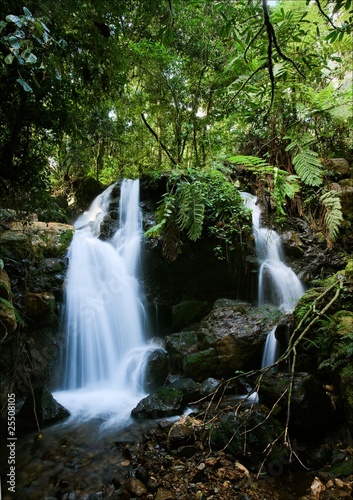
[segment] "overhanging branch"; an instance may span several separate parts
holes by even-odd
[[[174,165],[177,165],[177,163],[168,150],[164,144],[163,144],[158,135],[152,128],[148,123],[144,115],[144,113],[141,113],[141,117],[143,121],[147,128],[150,132],[155,138],[158,143],[171,161]]]

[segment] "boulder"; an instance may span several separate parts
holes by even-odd
[[[311,374],[303,372],[299,372],[294,374],[290,406],[290,417],[289,424],[291,431],[298,435],[310,434],[308,435],[320,434],[332,424],[335,414],[333,405],[329,396],[322,385]],[[278,407],[282,410],[277,414],[283,419],[287,419],[288,389],[290,385],[292,374],[279,372],[275,373],[266,373],[262,380],[258,392],[260,402],[270,408],[277,403]]]
[[[47,223],[43,222],[34,221],[28,224],[23,222],[13,222],[8,230],[4,231],[0,236],[0,244],[5,252],[9,254],[12,258],[16,258],[20,260],[28,258],[30,255],[36,258],[49,257],[63,257],[67,250],[72,238],[74,231],[73,226],[67,224],[51,222]]]
[[[210,442],[213,449],[225,449],[232,454],[243,463],[248,466],[258,467],[265,458],[269,444],[273,443],[273,447],[267,458],[268,461],[275,460],[280,452],[279,445],[274,442],[283,433],[283,426],[277,419],[261,409],[254,409],[250,412],[234,413],[234,411],[225,413],[214,423],[214,427],[210,434]]]
[[[10,333],[14,332],[17,327],[17,323],[15,311],[12,301],[11,283],[8,275],[4,269],[0,268],[0,338],[3,339]]]
[[[164,349],[157,349],[148,356],[146,361],[145,384],[145,388],[146,392],[151,392],[164,385],[167,379],[169,372],[169,359],[167,354]]]
[[[209,309],[208,303],[204,301],[191,300],[187,300],[173,306],[172,311],[173,327],[174,331],[179,331],[193,323],[200,321],[207,313]]]
[[[199,394],[200,384],[196,382],[190,378],[181,378],[174,381],[170,384],[170,387],[177,389],[182,392],[185,404],[187,404],[195,401],[199,398]]]
[[[224,377],[233,375],[235,371],[247,369],[261,357],[263,347],[267,334],[279,321],[282,315],[275,306],[267,305],[258,308],[241,302],[234,307],[218,308],[213,310],[201,325],[198,331],[198,348],[205,353],[209,352],[214,365],[214,350],[216,354],[216,369],[212,373],[208,372],[206,376]]]
[[[190,377],[199,382],[203,380],[207,377],[211,377],[217,371],[218,365],[218,361],[217,352],[214,348],[210,348],[205,350],[190,354],[183,359],[183,371],[187,377]]]
[[[37,324],[45,324],[51,321],[55,308],[55,298],[54,294],[49,292],[35,293],[26,292],[25,296],[26,312],[26,316]]]
[[[56,401],[50,392],[45,387],[39,387],[34,389],[33,394],[30,394],[25,401],[18,414],[18,417],[22,419],[33,428],[37,428],[37,423],[41,426],[51,425],[70,416],[69,411]]]
[[[287,256],[294,258],[299,258],[304,255],[305,247],[299,236],[297,232],[291,231],[287,231],[281,234],[281,239],[284,251]]]
[[[181,414],[185,408],[183,393],[177,389],[169,387],[161,387],[153,393],[142,399],[138,404],[131,412],[132,417],[139,420],[161,418]]]
[[[197,333],[194,331],[184,331],[180,333],[175,333],[170,335],[165,338],[165,347],[169,355],[170,359],[171,367],[174,372],[178,372],[182,370],[183,363],[183,359],[189,354],[197,352]]]

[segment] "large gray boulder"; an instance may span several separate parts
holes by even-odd
[[[233,301],[229,302],[219,302],[216,308],[201,322],[197,332],[183,332],[166,337],[166,349],[169,353],[172,367],[179,367],[183,375],[200,382],[209,377],[225,377],[234,375],[235,371],[246,370],[259,365],[261,358],[264,343],[268,334],[279,321],[282,315],[275,306],[267,305],[258,308],[243,302]],[[225,308],[218,306],[226,304]]]

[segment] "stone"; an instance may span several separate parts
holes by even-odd
[[[4,269],[0,268],[0,298],[4,299],[8,301],[12,301],[12,299],[11,284],[10,279],[7,273]]]
[[[6,252],[8,252],[11,256],[20,260],[28,258],[30,255],[36,258],[51,257],[63,257],[67,250],[71,241],[74,231],[73,226],[67,224],[52,222],[47,223],[35,221],[29,224],[21,222],[13,222],[8,230],[4,231],[0,236],[0,244]]]
[[[208,376],[224,377],[233,375],[235,371],[247,369],[261,358],[263,346],[268,333],[279,321],[282,315],[275,306],[267,305],[257,308],[245,303],[238,303],[235,307],[215,308],[201,324],[198,333],[198,343],[200,351],[206,352],[210,349],[215,349],[217,362],[214,361],[214,351],[208,351],[212,357],[211,363],[216,365],[216,370],[208,371],[204,378]]]
[[[181,414],[185,408],[185,404],[183,401],[183,393],[176,389],[168,387],[161,387],[154,392],[141,400],[131,412],[132,417],[138,420],[161,418]]]
[[[17,323],[15,311],[13,304],[9,301],[5,299],[0,299],[0,332],[1,340],[4,341],[8,334],[13,333],[17,327]]]
[[[183,370],[186,376],[191,378],[197,381],[201,381],[210,376],[217,371],[218,365],[219,364],[216,350],[210,347],[209,349],[203,350],[193,354],[186,356],[183,361]]]
[[[323,386],[317,381],[313,375],[303,372],[298,372],[294,374],[291,398],[289,428],[298,436],[307,434],[311,436],[315,434],[320,434],[332,424],[334,416],[334,409],[332,403]],[[287,417],[287,394],[279,401],[280,396],[288,389],[293,374],[277,372],[279,373],[267,373],[262,380],[258,392],[260,403],[265,405],[270,409],[276,402],[282,410],[278,415],[285,421]]]
[[[155,500],[174,500],[175,498],[175,496],[173,492],[165,488],[158,488],[155,498]]]
[[[180,390],[183,394],[184,402],[187,404],[194,401],[199,398],[199,392],[200,384],[196,382],[190,378],[181,378],[174,381],[170,384],[170,387]]]
[[[187,300],[173,306],[172,311],[173,327],[174,331],[179,331],[193,323],[200,321],[207,313],[209,309],[208,303],[204,301],[192,300]]]
[[[167,380],[170,369],[169,366],[169,360],[168,355],[164,349],[157,349],[148,356],[146,361],[145,380],[145,392],[151,392],[164,385],[165,381]]]
[[[267,458],[269,462],[277,462],[280,451],[280,444],[275,442],[283,431],[283,426],[278,419],[259,409],[254,409],[250,412],[239,413],[235,415],[234,411],[230,411],[223,414],[214,423],[214,427],[210,433],[210,441],[212,448],[217,450],[226,448],[227,452],[235,456],[246,467],[253,466],[258,467],[265,457],[264,450],[268,448],[269,443],[275,443]]]
[[[143,495],[147,494],[147,489],[143,483],[140,480],[133,477],[129,477],[131,478],[128,478],[125,484],[125,487],[129,493],[135,497],[142,497]]]
[[[54,312],[55,308],[55,297],[53,293],[47,292],[37,293],[33,293],[27,292],[25,295],[26,312],[26,316],[30,319],[37,323],[44,324],[50,320]]]
[[[23,419],[35,429],[37,426],[37,418],[39,426],[49,425],[62,420],[70,416],[69,411],[56,401],[50,392],[45,387],[38,387],[33,390],[33,396],[31,393],[25,401],[18,414],[19,418]]]
[[[285,255],[294,258],[299,258],[303,256],[305,249],[304,245],[299,236],[297,232],[291,231],[287,231],[281,234],[281,239]]]

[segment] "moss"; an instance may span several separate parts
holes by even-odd
[[[182,392],[178,389],[170,387],[161,387],[156,390],[156,394],[161,401],[168,404],[171,402],[181,400],[183,396]]]
[[[349,283],[353,283],[353,259],[350,259],[347,264],[345,268],[345,275],[346,279]]]

